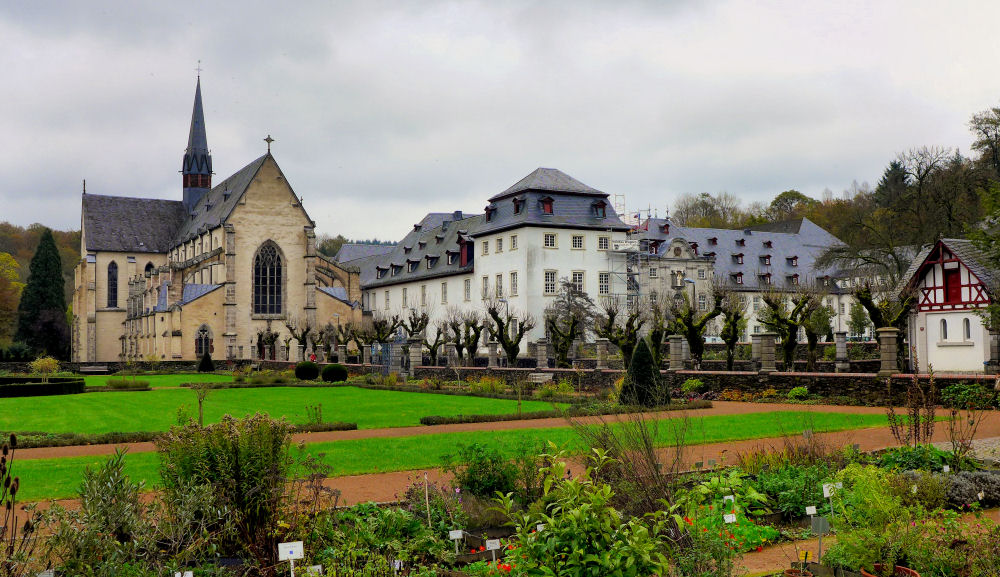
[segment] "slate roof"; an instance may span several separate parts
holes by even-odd
[[[579,181],[557,169],[547,168],[538,168],[504,191],[490,198],[491,202],[528,190],[562,192],[607,196],[606,194]]]
[[[179,304],[184,305],[194,301],[205,295],[210,293],[222,286],[221,284],[198,284],[188,283],[183,286],[182,298]]]
[[[819,256],[831,246],[842,243],[827,231],[804,218],[798,229],[799,233],[775,232],[747,229],[689,228],[670,223],[669,232],[664,234],[662,227],[669,219],[648,219],[648,231],[643,229],[638,234],[639,238],[661,240],[655,257],[668,258],[666,252],[672,239],[680,238],[689,243],[696,243],[699,256],[713,258],[715,277],[739,290],[750,291],[759,291],[765,288],[793,288],[789,277],[797,274],[799,284],[807,284],[825,276],[836,278],[841,274],[836,268],[818,268],[815,263]],[[759,274],[771,274],[771,286],[762,284]],[[733,278],[736,273],[743,273],[743,284],[738,286]],[[766,256],[770,256],[770,265],[765,265],[761,259]],[[740,265],[734,256],[743,254],[743,261]],[[830,289],[837,290],[835,285],[831,284]],[[770,242],[770,247],[765,246],[765,242]],[[710,239],[715,239],[714,245]]]
[[[88,251],[102,251],[152,253],[166,253],[171,246],[176,231],[185,217],[182,201],[84,194],[82,200],[83,224]]]
[[[384,254],[393,250],[393,245],[377,244],[349,243],[344,243],[333,258],[333,262],[339,264],[348,263],[355,260],[369,257]]]
[[[227,219],[258,172],[266,159],[271,155],[269,153],[256,159],[214,187],[199,200],[193,210],[193,215],[186,215],[173,237],[173,243],[170,248],[191,239],[201,233],[219,226]]]
[[[590,187],[555,169],[539,168],[503,192],[491,198],[486,210],[492,213],[483,225],[471,233],[473,237],[497,232],[521,226],[539,226],[557,228],[593,229],[626,231],[630,228],[622,222],[609,201],[607,194]],[[553,210],[551,214],[543,212],[543,200],[551,199]],[[595,209],[596,205],[603,205],[604,216],[600,217]],[[520,203],[520,212],[515,214],[515,203]]]
[[[433,227],[425,227],[424,223],[438,222],[440,213],[432,214],[421,221],[419,231],[416,226],[396,245],[391,252],[351,262],[359,267],[361,284],[365,289],[424,279],[436,278],[466,273],[474,270],[472,261],[464,267],[460,266],[461,259],[458,254],[460,235],[471,241],[470,233],[482,225],[483,215],[466,216],[460,212],[448,213],[453,217],[462,216],[459,220],[441,222]],[[377,268],[387,269],[382,278],[378,278]],[[452,264],[448,264],[448,251],[455,255]],[[416,263],[414,270],[409,272],[408,262]],[[395,265],[398,274],[393,275],[392,270]],[[427,266],[428,260],[432,261],[431,266]]]
[[[912,261],[909,268],[903,276],[901,280],[898,293],[919,281],[916,276],[924,262],[939,242],[949,249],[984,284],[991,296],[1000,294],[1000,271],[990,264],[991,260],[974,242],[966,239],[940,239],[937,243],[923,247]]]
[[[356,301],[350,301],[346,288],[339,286],[334,287],[317,287],[318,291],[340,301],[353,307],[357,307],[361,304]]]

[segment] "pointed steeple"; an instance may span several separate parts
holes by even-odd
[[[184,155],[182,171],[183,187],[183,201],[186,209],[190,212],[201,197],[211,189],[212,161],[208,148],[203,109],[199,74],[196,87],[196,91],[190,128],[188,145]]]

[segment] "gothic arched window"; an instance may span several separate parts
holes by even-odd
[[[144,269],[144,272],[145,276],[150,276],[153,270],[154,270],[154,266],[152,262],[148,262]]]
[[[213,343],[211,331],[207,325],[202,325],[196,334],[195,349],[195,353],[197,357],[201,357],[206,353],[211,354],[213,351]]]
[[[118,268],[116,262],[112,261],[108,266],[107,271],[107,308],[117,308],[118,304]]]
[[[278,315],[282,313],[282,290],[283,286],[282,269],[282,260],[276,245],[271,242],[267,242],[259,250],[254,260],[253,269],[253,314]]]

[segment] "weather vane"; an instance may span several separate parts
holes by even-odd
[[[270,145],[274,140],[268,133],[268,136],[264,139],[263,139],[267,144],[267,152],[270,153]]]
[[[198,76],[200,79],[200,74],[203,70],[200,65],[201,63],[200,58],[198,61],[198,64],[195,70],[196,70]]]

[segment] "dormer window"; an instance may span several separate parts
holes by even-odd
[[[435,236],[435,238],[436,244],[440,244],[444,238],[444,236],[443,234],[439,234]]]
[[[715,252],[708,252],[703,255],[704,256],[708,258],[713,258],[717,255],[716,254]]]
[[[592,213],[595,218],[603,219],[606,218],[606,204],[602,199],[601,201],[597,201],[592,204]]]
[[[772,241],[768,240],[766,240],[762,242],[764,248],[773,248],[772,243]]]
[[[407,271],[410,272],[414,272],[417,268],[417,261],[407,261]]]
[[[797,286],[799,283],[799,277],[800,276],[797,274],[786,276],[786,280],[789,285],[793,286]]]
[[[786,260],[789,266],[797,267],[798,265],[798,257],[796,256],[790,256],[792,257],[787,257]]]
[[[822,286],[829,286],[830,284],[830,278],[829,276],[825,276],[820,278]]]
[[[758,275],[760,282],[760,284],[765,285],[770,285],[771,283],[771,274],[769,273],[766,273]]]
[[[412,250],[412,246],[404,246],[404,254],[410,254]]]
[[[693,242],[689,244],[691,248],[694,252],[697,257],[698,254],[698,244],[697,242]]]
[[[732,255],[733,261],[737,264],[743,264],[743,257],[744,257],[743,253],[736,253]]]
[[[427,256],[425,259],[426,263],[426,267],[427,269],[431,269],[436,263],[438,259],[438,257]]]
[[[523,197],[516,197],[512,199],[514,211],[514,215],[521,214],[523,208],[524,202]]]
[[[491,222],[493,220],[494,214],[496,211],[496,207],[492,205],[485,207],[485,218],[487,222]]]
[[[550,215],[554,213],[553,206],[553,199],[550,197],[545,197],[539,200],[541,208],[543,214],[550,214]]]
[[[741,239],[736,239],[735,244],[736,242],[736,246],[740,246],[741,247],[745,246],[745,239]]]
[[[771,259],[770,255],[764,255],[760,256],[760,261],[762,265],[769,266],[771,263]]]
[[[718,243],[718,238],[716,237],[710,237],[712,238],[707,239],[710,246],[716,246]]]
[[[743,280],[743,274],[744,273],[740,272],[739,273],[735,273],[731,275],[735,284],[742,285],[744,281]]]
[[[381,267],[376,267],[376,278],[379,279],[383,278],[388,270],[388,269]]]
[[[661,228],[662,232],[665,234],[669,234],[670,230],[670,226],[669,222],[664,222],[664,223]]]
[[[402,270],[402,266],[401,265],[397,265],[393,264],[395,265],[391,265],[391,270],[390,272],[391,276],[395,276]]]
[[[418,244],[418,248],[422,250],[423,249],[426,247],[426,241],[419,241]]]

